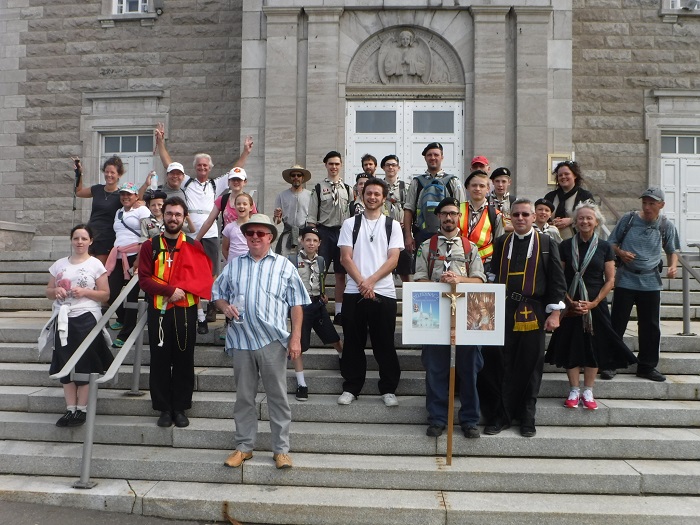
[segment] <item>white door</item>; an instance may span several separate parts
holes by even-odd
[[[134,182],[139,186],[144,182],[149,171],[156,169],[159,173],[159,184],[164,180],[164,170],[155,168],[161,166],[160,160],[156,163],[156,159],[153,153],[153,136],[151,132],[114,135],[102,135],[102,150],[100,166],[109,158],[115,155],[119,156],[123,163],[125,170],[120,182]]]
[[[440,142],[443,146],[444,154],[443,169],[448,173],[457,175],[463,180],[463,146],[464,141],[463,126],[463,103],[458,101],[434,102],[398,101],[357,102],[351,101],[347,103],[346,120],[347,146],[345,164],[345,179],[347,183],[354,183],[356,174],[362,172],[361,159],[367,152],[376,157],[379,163],[384,156],[395,153],[399,158],[401,167],[400,176],[404,181],[410,181],[414,176],[425,172],[426,168],[425,162],[421,154],[425,146],[431,142]],[[383,176],[383,171],[378,167],[377,174]]]

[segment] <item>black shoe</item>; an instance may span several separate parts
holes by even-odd
[[[342,313],[339,313],[335,314],[333,322],[334,325],[342,326]]]
[[[438,437],[442,435],[445,428],[445,426],[439,425],[431,425],[427,428],[426,433],[426,435],[430,437]]]
[[[173,422],[172,417],[170,412],[163,411],[160,416],[157,422],[157,426],[166,428],[172,426]]]
[[[68,422],[68,427],[73,427],[82,426],[86,421],[86,412],[81,410],[77,409],[73,415],[73,416]]]
[[[296,391],[296,395],[295,396],[296,400],[301,401],[303,402],[308,400],[308,387],[306,386],[298,386]]]
[[[638,377],[647,379],[653,381],[662,382],[666,381],[666,377],[655,369],[651,369],[650,371],[644,372],[637,372],[636,375]]]
[[[205,321],[199,322],[198,321],[197,333],[202,335],[207,334],[209,333],[208,324],[206,320]]]
[[[483,433],[486,435],[497,435],[502,431],[510,428],[510,424],[504,424],[499,423],[491,425],[487,425],[484,429]]]
[[[189,426],[189,420],[186,416],[183,411],[175,411],[172,416],[172,420],[176,427],[183,428]]]
[[[524,427],[522,424],[520,430],[521,436],[528,438],[534,437],[536,434],[536,429],[534,425],[525,425]]]
[[[600,378],[606,380],[612,380],[617,374],[616,370],[612,369],[607,369],[605,370],[601,370],[600,373]]]
[[[65,414],[56,422],[56,426],[59,427],[68,427],[69,425],[70,420],[74,417],[74,412],[67,410]]]
[[[207,307],[207,311],[206,313],[205,320],[208,322],[216,322],[217,318],[217,310],[214,304],[213,303],[209,303]]]
[[[472,439],[480,438],[480,432],[476,426],[470,425],[462,425],[462,430],[465,437],[465,438]]]

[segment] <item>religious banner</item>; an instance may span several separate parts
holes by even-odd
[[[452,285],[445,283],[417,282],[408,282],[403,284],[402,340],[404,344],[450,345],[450,324],[452,312],[452,299],[447,296],[452,290]],[[454,303],[455,311],[456,345],[478,345],[499,346],[503,344],[504,337],[505,286],[501,284],[459,284],[455,287],[458,294]]]

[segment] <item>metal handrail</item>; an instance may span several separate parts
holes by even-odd
[[[59,372],[50,376],[54,379],[59,379],[70,374],[72,379],[83,380],[87,379],[89,383],[85,438],[83,444],[80,480],[73,483],[73,488],[91,489],[98,483],[90,481],[90,473],[94,435],[98,389],[99,385],[109,382],[116,377],[120,368],[131,349],[135,346],[135,354],[132,373],[132,388],[128,395],[143,395],[139,390],[140,371],[143,339],[142,335],[147,323],[147,303],[140,299],[137,304],[127,303],[126,308],[138,308],[136,325],[106,372],[102,375],[98,373],[83,374],[74,372],[75,366],[97,336],[101,336],[102,331],[113,314],[126,298],[138,282],[138,275],[134,275],[115,300],[64,366]]]

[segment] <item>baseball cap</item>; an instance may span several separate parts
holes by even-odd
[[[185,171],[184,168],[182,164],[178,162],[173,162],[169,164],[167,168],[166,173],[170,173],[172,171],[178,170],[182,172],[184,175]]]
[[[472,158],[471,163],[472,167],[475,164],[480,164],[485,166],[489,165],[489,163],[488,159],[484,156],[476,156]]]
[[[647,189],[639,198],[651,198],[657,201],[665,201],[665,193],[660,187],[652,186]]]
[[[138,186],[133,182],[125,182],[119,186],[119,192],[127,192],[133,194],[138,194]]]
[[[244,169],[239,167],[233,167],[228,173],[228,179],[239,178],[237,179],[245,180],[247,179],[247,175]]]

